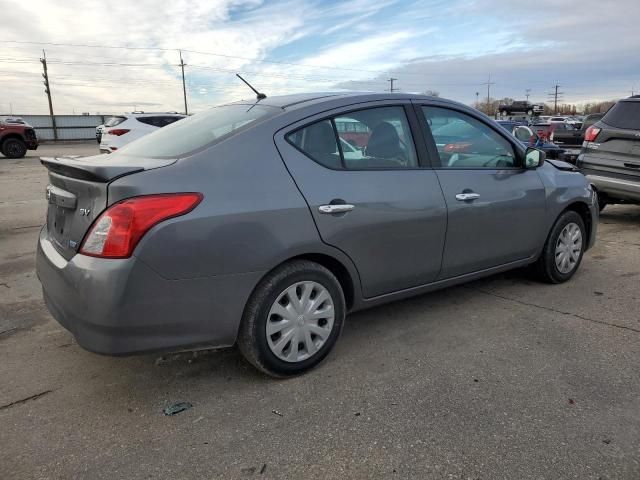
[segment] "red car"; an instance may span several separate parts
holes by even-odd
[[[38,140],[34,128],[19,118],[11,117],[0,117],[0,151],[6,158],[23,158],[26,154],[27,150],[36,150],[38,147]]]

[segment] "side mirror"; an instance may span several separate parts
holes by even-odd
[[[525,162],[525,169],[534,169],[540,167],[544,163],[546,156],[544,152],[540,150],[535,148],[530,147],[526,149]]]

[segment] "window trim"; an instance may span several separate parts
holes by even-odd
[[[413,102],[413,107],[417,116],[420,120],[420,127],[425,138],[429,152],[429,158],[433,158],[437,160],[437,164],[433,161],[432,168],[436,170],[480,170],[484,171],[517,170],[526,170],[524,166],[524,158],[522,152],[522,147],[517,139],[509,137],[512,136],[503,128],[498,125],[505,132],[502,132],[486,121],[479,115],[461,108],[457,108],[453,105],[436,103],[437,102],[429,103],[423,101]],[[492,130],[510,144],[514,152],[515,158],[518,161],[519,165],[511,167],[450,167],[442,166],[440,158],[435,142],[422,107],[429,108],[439,108],[449,110],[469,116]]]
[[[409,100],[401,103],[391,100],[385,100],[384,103],[358,103],[356,108],[351,105],[320,113],[311,117],[312,119],[297,126],[298,122],[294,123],[295,127],[283,129],[282,138],[290,145],[303,155],[322,167],[332,171],[351,172],[384,171],[410,171],[431,169],[430,156],[417,119],[413,106]],[[335,118],[339,116],[365,110],[390,107],[399,107],[404,111],[416,154],[417,166],[397,168],[380,167],[362,168],[347,168],[344,161],[344,156],[340,142],[340,138],[336,127]],[[312,125],[326,120],[330,121],[334,131],[342,165],[340,169],[328,167],[314,159],[291,141],[290,136],[300,130]]]

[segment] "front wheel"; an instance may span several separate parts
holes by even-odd
[[[344,297],[340,283],[328,269],[316,263],[304,260],[298,260],[283,265],[266,276],[256,288],[245,308],[238,339],[239,349],[248,361],[263,372],[276,377],[288,377],[303,373],[315,367],[327,356],[334,346],[342,330],[346,309]]]
[[[5,157],[15,159],[21,158],[25,156],[27,151],[27,148],[25,144],[22,140],[15,138],[9,138],[2,143],[2,152]]]
[[[566,211],[559,217],[551,230],[541,255],[534,266],[537,276],[543,281],[550,283],[563,283],[570,279],[576,272],[581,262],[586,244],[586,231],[582,217],[574,211]]]

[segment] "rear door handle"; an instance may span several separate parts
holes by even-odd
[[[456,199],[459,201],[467,201],[476,199],[480,197],[480,195],[476,193],[461,193],[456,195]]]
[[[626,163],[624,163],[624,166],[628,168],[631,168],[640,169],[640,164]]]
[[[354,209],[356,207],[351,204],[331,204],[327,205],[322,205],[318,207],[319,212],[325,214],[332,214],[348,212]]]

